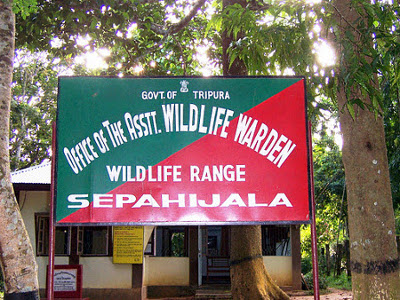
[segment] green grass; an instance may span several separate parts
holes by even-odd
[[[351,290],[352,288],[351,281],[351,277],[348,277],[347,274],[343,273],[339,276],[335,277],[331,275],[332,276],[327,277],[327,283],[328,287],[339,289]]]

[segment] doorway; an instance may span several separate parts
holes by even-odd
[[[228,226],[205,226],[201,228],[201,258],[199,261],[201,272],[202,284],[221,284],[230,283],[230,272],[229,268],[230,252],[230,231]]]

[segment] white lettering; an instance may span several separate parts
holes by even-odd
[[[90,196],[87,194],[72,194],[67,197],[68,202],[73,203],[81,203],[79,204],[75,204],[69,205],[66,207],[71,208],[85,208],[89,206],[88,196]]]
[[[160,207],[159,205],[153,197],[152,195],[148,194],[143,194],[136,203],[136,204],[133,205],[132,208],[139,208],[143,206]]]
[[[107,208],[112,208],[113,206],[113,195],[111,194],[93,194],[93,207],[96,208],[102,208],[100,207]]]
[[[124,204],[129,203],[134,203],[136,199],[137,198],[133,195],[129,194],[118,194],[115,196],[116,202],[116,208],[123,208]]]
[[[284,205],[288,207],[293,207],[293,206],[287,197],[284,193],[278,193],[270,204],[269,206],[271,207],[275,207],[279,205]]]
[[[225,208],[233,206],[240,207],[269,207],[271,208],[279,206],[293,207],[293,205],[284,193],[277,193],[273,200],[270,203],[266,202],[257,202],[255,193],[247,193],[247,199],[237,193],[232,193],[226,196],[226,198],[222,199],[220,194],[212,194],[210,198],[206,199],[199,198],[198,194],[188,194],[187,199],[185,194],[178,194],[177,199],[171,198],[171,195],[167,194],[161,194],[160,198],[161,206],[151,194],[143,194],[139,197],[132,194],[95,194],[92,195],[92,204],[94,209],[111,208],[124,208],[128,204],[133,204],[130,208],[140,208],[146,206],[156,208],[169,208],[173,206],[181,208],[189,207],[196,208],[194,207],[214,208],[218,207]],[[90,204],[89,199],[89,194],[70,194],[67,198],[69,203],[68,208],[74,209],[87,208]]]
[[[222,203],[221,207],[226,207],[234,205],[236,205],[240,207],[246,207],[246,205],[242,199],[239,194],[235,193],[233,193],[226,199],[224,203]]]
[[[168,194],[162,194],[162,206],[165,207],[170,207],[169,204],[172,203],[177,203],[178,205],[178,207],[185,207],[185,194],[178,194],[178,199],[170,199]]]

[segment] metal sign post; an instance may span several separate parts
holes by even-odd
[[[54,199],[55,195],[54,191],[55,187],[55,173],[56,159],[55,161],[56,153],[56,124],[54,121],[52,124],[52,156],[51,163],[52,161],[51,168],[51,192],[50,201],[49,232],[49,253],[47,275],[47,300],[54,300],[54,266],[55,244],[55,237],[54,214]]]
[[[310,165],[311,187],[311,201],[312,199],[311,208],[311,228],[312,250],[313,276],[314,294],[314,300],[320,300],[319,286],[318,253],[317,243],[316,222],[316,204],[314,194],[314,183],[313,164],[312,145],[311,126],[311,122],[309,122],[309,141],[310,145],[309,149],[310,153]]]

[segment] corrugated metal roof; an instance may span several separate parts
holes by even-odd
[[[32,184],[51,184],[51,162],[46,162],[48,163],[43,163],[39,165],[20,170],[11,173],[12,182],[13,184],[17,183]]]

